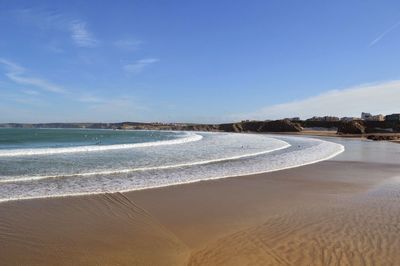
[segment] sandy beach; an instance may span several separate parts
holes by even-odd
[[[304,266],[400,266],[400,17],[400,1],[121,1],[102,1],[0,0],[0,236],[0,266],[270,266],[281,265]]]
[[[14,201],[0,203],[0,256],[2,265],[397,265],[400,261],[400,217],[400,146],[394,143],[336,139],[345,145],[346,151],[335,158],[311,165],[263,174],[229,178],[123,193]]]

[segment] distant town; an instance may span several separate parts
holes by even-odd
[[[341,117],[341,118],[334,116],[322,116],[324,117],[315,116],[305,120],[308,121],[328,121],[330,122],[335,121],[341,121],[346,122],[363,120],[364,121],[400,121],[400,113],[398,113],[387,115],[380,114],[374,115],[370,113],[364,112],[362,112],[360,117]],[[300,117],[296,117],[292,118],[287,118],[288,120],[293,121],[301,121]]]

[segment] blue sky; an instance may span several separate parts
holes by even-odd
[[[105,122],[128,121],[199,122],[223,122],[251,118],[261,119],[300,116],[306,118],[313,115],[358,115],[362,110],[378,113],[400,112],[400,2],[396,1],[204,1],[0,1],[0,122]]]

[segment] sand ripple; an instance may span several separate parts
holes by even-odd
[[[187,259],[187,247],[153,217],[122,194],[117,193],[113,194],[106,194],[84,199],[80,198],[68,199],[40,200],[32,202],[15,202],[5,203],[0,206],[0,214],[7,209],[7,216],[2,216],[0,220],[0,265],[173,265],[180,264]],[[155,256],[154,250],[158,250]]]
[[[322,209],[317,207],[290,213],[269,219],[263,224],[240,231],[222,238],[193,253],[188,265],[399,265],[400,259],[400,186],[397,180],[392,181],[369,192],[350,199],[337,201],[329,207]]]

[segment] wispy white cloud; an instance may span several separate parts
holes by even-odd
[[[234,120],[245,119],[275,119],[299,116],[302,118],[308,118],[314,116],[332,115],[341,116],[359,116],[362,111],[387,114],[396,112],[400,114],[400,107],[399,103],[400,95],[400,80],[393,81],[362,85],[341,90],[332,90],[316,96],[296,101],[268,106],[252,113],[237,115],[230,117]]]
[[[21,73],[25,71],[25,69],[17,64],[11,61],[1,58],[0,59],[0,63],[4,65],[11,73]]]
[[[70,23],[69,29],[71,33],[71,37],[75,44],[80,47],[93,47],[97,45],[98,43],[97,39],[94,38],[92,33],[88,31],[86,24],[86,23],[80,20],[75,20]]]
[[[56,93],[65,93],[66,91],[61,87],[45,80],[33,77],[26,77],[22,76],[18,73],[7,73],[6,76],[7,76],[12,80],[17,83],[25,85],[31,85],[39,88],[45,90]]]
[[[29,86],[33,86],[40,89],[51,92],[56,93],[66,93],[66,90],[60,86],[52,83],[44,79],[39,78],[26,75],[27,70],[26,69],[11,61],[4,59],[0,58],[0,62],[6,69],[5,75],[11,80],[16,83]]]
[[[34,26],[42,30],[57,29],[64,29],[70,19],[64,15],[59,12],[50,9],[40,8],[35,7],[33,8],[26,8],[10,10],[7,13],[16,18],[18,22]]]
[[[398,27],[400,26],[400,21],[397,22],[387,29],[381,34],[376,38],[370,42],[369,47],[371,47],[378,43],[380,41],[389,33],[394,30]]]
[[[133,74],[136,74],[142,72],[144,68],[145,68],[152,64],[159,62],[160,60],[156,58],[148,58],[146,59],[142,59],[130,64],[126,64],[123,68],[126,72]]]
[[[124,39],[122,40],[118,40],[113,43],[115,47],[125,50],[132,51],[139,49],[139,48],[143,43],[142,41],[133,39]]]
[[[32,25],[41,30],[55,30],[69,34],[71,39],[76,46],[88,48],[97,46],[99,42],[95,37],[93,33],[89,31],[87,24],[84,20],[56,11],[43,8],[27,8],[23,9],[18,9],[10,11],[10,13],[17,18],[20,23],[24,23],[26,25]],[[64,51],[60,48],[51,44],[49,48],[56,52]]]

